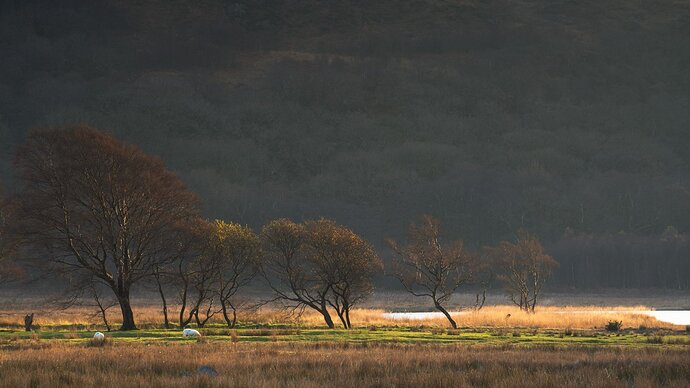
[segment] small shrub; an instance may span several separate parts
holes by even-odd
[[[665,339],[665,343],[675,345],[690,345],[690,338],[684,337],[668,337],[666,338]]]
[[[663,337],[659,335],[654,335],[656,336],[650,336],[646,338],[646,342],[652,344],[661,344],[665,341],[663,341]]]
[[[617,332],[621,330],[622,326],[622,321],[617,321],[613,320],[615,321],[610,321],[606,324],[605,329],[608,332]]]

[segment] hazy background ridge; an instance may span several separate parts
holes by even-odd
[[[685,1],[508,1],[206,0],[4,1],[0,1],[0,166],[3,182],[11,182],[12,151],[30,127],[85,123],[108,131],[159,156],[203,198],[206,215],[259,227],[269,219],[285,216],[300,219],[326,216],[350,226],[380,247],[383,237],[402,237],[407,224],[424,212],[441,218],[449,236],[461,236],[476,247],[509,237],[521,225],[537,233],[561,255],[560,283],[582,287],[585,255],[618,258],[601,266],[591,285],[688,287],[687,280],[673,279],[690,273],[687,235],[690,231],[690,4]],[[640,280],[614,280],[606,274],[629,262]],[[670,236],[681,239],[670,248],[666,242]]]

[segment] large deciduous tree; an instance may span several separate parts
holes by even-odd
[[[307,234],[307,256],[317,270],[316,274],[324,285],[330,285],[330,292],[327,296],[327,302],[336,312],[344,327],[348,329],[352,328],[350,314],[352,307],[370,295],[374,291],[373,276],[382,269],[382,263],[370,244],[351,230],[330,220],[323,219],[316,221],[309,221],[305,223]]]
[[[500,273],[499,277],[511,301],[523,311],[534,312],[538,299],[545,284],[551,274],[552,270],[558,266],[558,262],[546,253],[538,238],[524,229],[520,229],[517,233],[517,238],[515,243],[507,241],[500,242],[497,247],[492,249],[500,266]]]
[[[240,290],[251,282],[257,273],[261,258],[261,242],[258,235],[248,227],[233,223],[227,223],[217,219],[211,224],[207,252],[217,264],[217,282],[216,289],[218,300],[221,306],[221,311],[226,324],[231,328],[235,326],[237,319],[237,311],[240,302],[235,299]]]
[[[285,307],[302,310],[306,308],[310,308],[320,313],[329,328],[335,328],[333,320],[328,310],[328,294],[330,290],[330,284],[325,284],[318,275],[318,270],[304,252],[308,234],[304,225],[285,219],[277,219],[264,226],[261,233],[262,247],[264,254],[261,270],[263,276],[274,293],[274,300],[284,303]]]
[[[457,328],[457,324],[444,305],[453,295],[458,288],[472,281],[476,271],[476,256],[467,252],[462,241],[456,241],[443,245],[440,238],[440,222],[429,215],[424,215],[418,224],[412,224],[408,231],[407,243],[401,246],[393,240],[386,240],[389,246],[397,256],[394,262],[392,275],[396,277],[407,291],[415,296],[431,298],[435,308],[444,314],[453,328]]]
[[[264,257],[262,264],[262,273],[275,295],[275,300],[284,302],[286,306],[296,309],[310,308],[320,313],[330,329],[335,327],[329,308],[334,309],[345,328],[351,328],[350,313],[352,307],[373,292],[373,277],[381,264],[371,245],[351,230],[332,221],[323,219],[300,224],[284,219],[273,221],[264,227],[261,234]]]
[[[87,127],[75,127],[63,129],[44,129],[31,131],[25,143],[19,149],[16,161],[23,187],[19,196],[20,228],[24,236],[34,247],[43,250],[39,256],[46,259],[43,268],[47,270],[83,273],[92,276],[112,290],[122,312],[122,330],[136,329],[130,298],[132,286],[151,275],[159,265],[175,258],[190,221],[198,217],[197,199],[185,186],[178,177],[167,169],[159,159],[147,155],[135,146],[124,144],[112,136]]]

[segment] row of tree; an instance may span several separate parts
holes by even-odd
[[[178,321],[181,328],[193,322],[201,326],[220,313],[230,328],[237,324],[237,310],[243,305],[238,293],[259,277],[272,291],[269,300],[299,312],[310,308],[320,313],[330,328],[337,326],[331,314],[335,312],[343,327],[352,328],[351,309],[374,291],[374,277],[382,271],[383,265],[372,245],[348,228],[326,218],[298,223],[284,218],[272,221],[256,233],[246,226],[222,221],[205,221],[200,214],[198,200],[160,160],[95,129],[79,128],[34,130],[18,152],[16,162],[22,187],[14,198],[3,233],[9,233],[12,247],[20,245],[32,273],[56,275],[66,280],[69,301],[81,300],[87,294],[93,297],[107,326],[106,310],[112,305],[105,303],[104,291],[111,292],[122,313],[122,330],[136,329],[131,297],[133,287],[138,284],[154,285],[161,297],[166,327],[171,325],[168,310],[170,295],[175,295],[180,306]],[[411,226],[407,240],[403,245],[391,240],[387,244],[398,255],[390,271],[412,295],[430,298],[437,309],[445,314],[452,326],[457,327],[445,305],[462,285],[473,284],[484,290],[496,279],[502,281],[512,301],[522,309],[533,311],[544,284],[556,262],[545,253],[537,238],[525,231],[518,231],[516,242],[506,242],[471,253],[461,241],[444,244],[441,239],[439,222],[427,215],[419,223]],[[477,307],[481,307],[484,299],[477,296]]]

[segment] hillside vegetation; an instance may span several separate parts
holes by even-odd
[[[10,180],[12,154],[29,127],[83,123],[102,128],[163,158],[203,199],[207,215],[256,226],[281,215],[300,219],[328,216],[352,227],[380,247],[383,237],[400,237],[408,223],[423,212],[440,216],[452,236],[461,236],[474,246],[492,243],[525,226],[565,253],[557,280],[568,286],[689,287],[690,265],[683,259],[690,250],[687,235],[690,231],[690,4],[679,0],[633,1],[461,0],[377,1],[343,0],[115,0],[15,1],[0,1],[0,171],[5,181]],[[637,243],[631,272],[607,276],[629,262],[630,239]],[[648,272],[662,255],[667,271]],[[596,270],[599,275],[594,281],[586,275]]]

